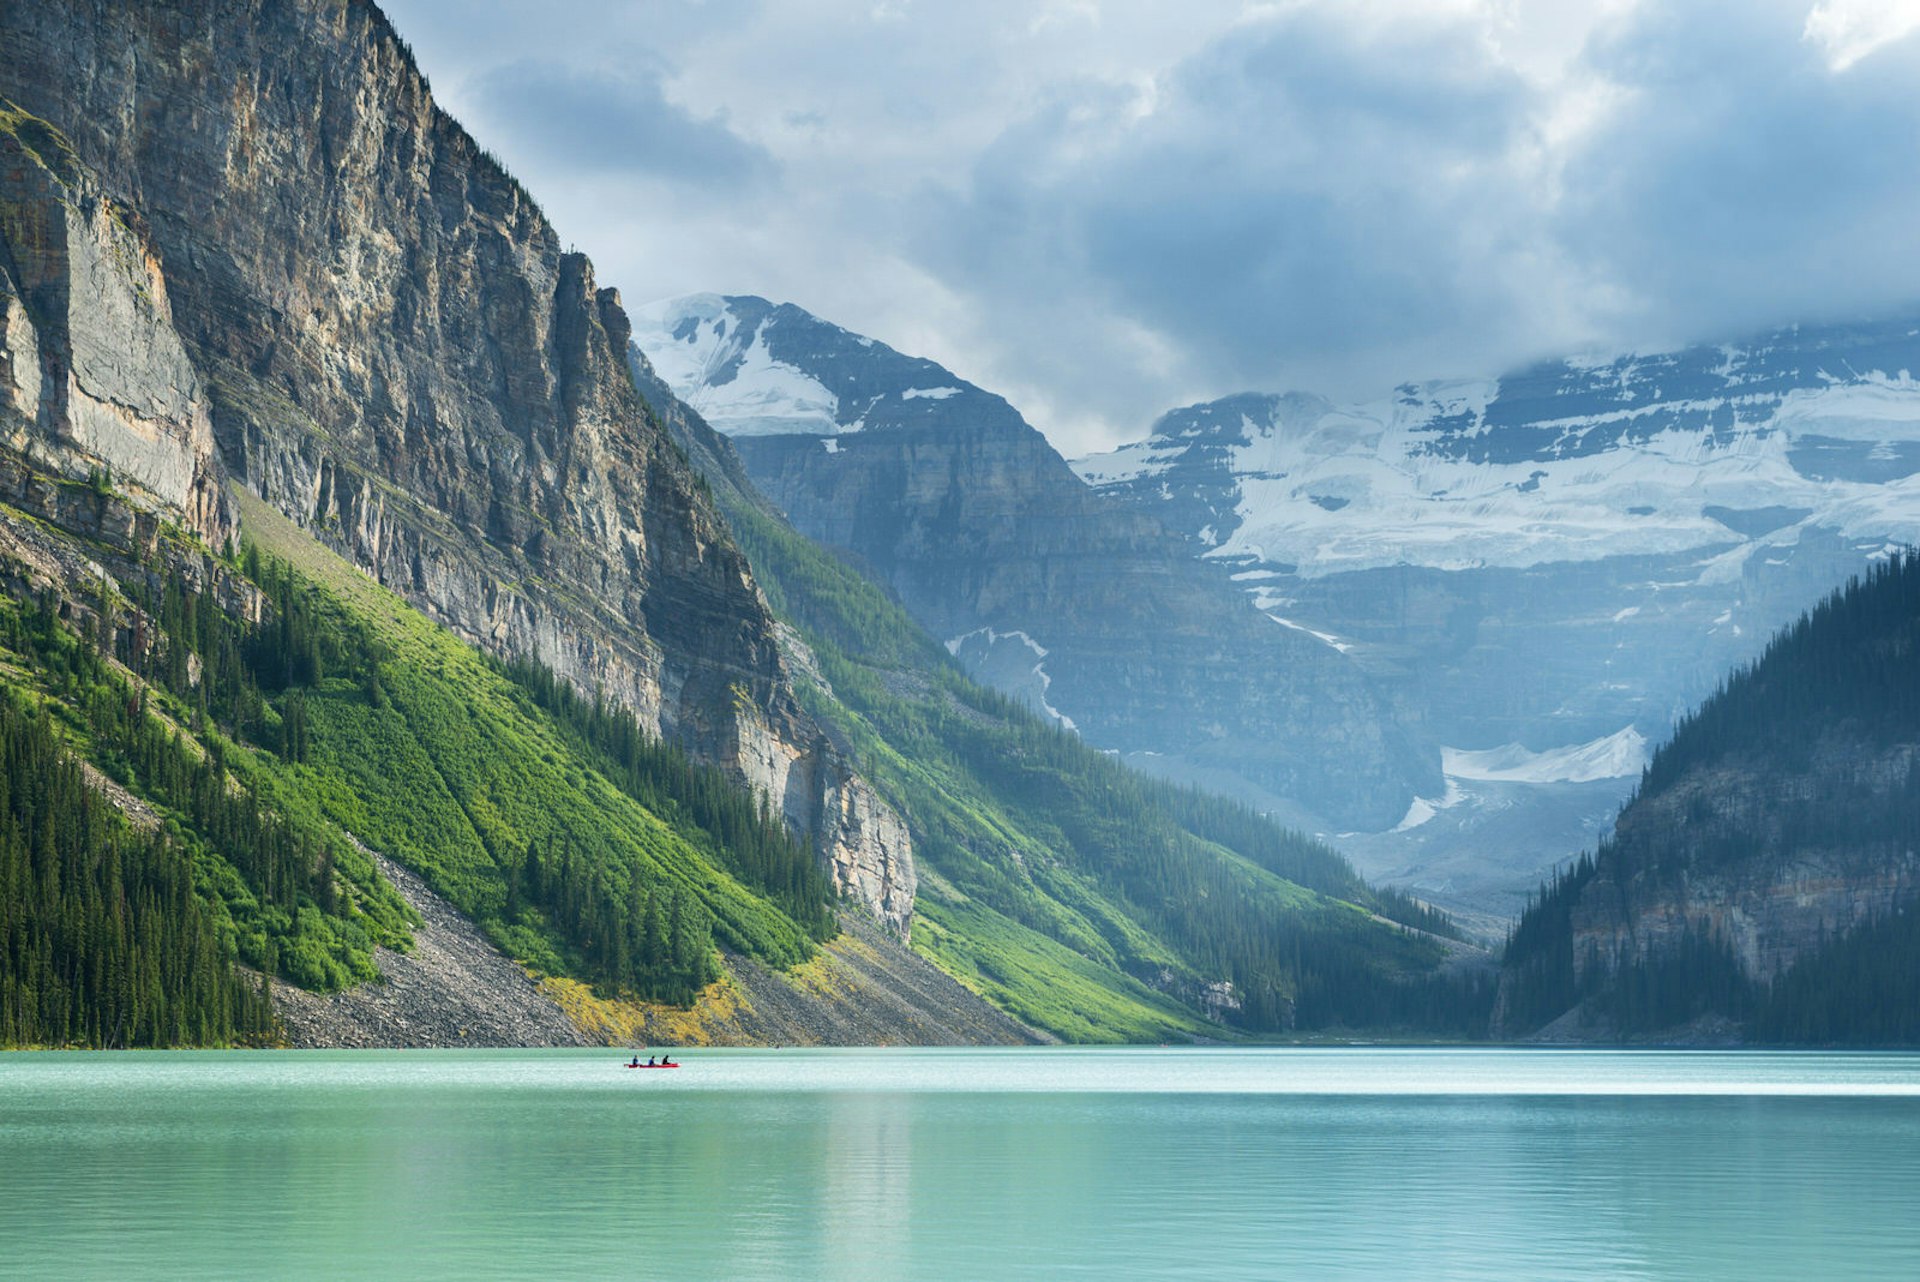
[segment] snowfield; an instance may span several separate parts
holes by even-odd
[[[777,361],[768,350],[766,327],[754,326],[744,334],[722,295],[700,294],[650,303],[630,313],[634,340],[672,391],[719,431],[731,435],[766,435],[800,433],[830,436],[854,429],[839,422],[840,400],[824,385],[792,365]]]
[[[1168,477],[1202,442],[1212,449],[1237,490],[1232,532],[1212,539],[1210,557],[1251,566],[1280,566],[1306,578],[1400,563],[1459,570],[1666,553],[1740,544],[1746,548],[1706,573],[1737,576],[1743,558],[1757,547],[1791,543],[1802,525],[1821,525],[1848,537],[1920,542],[1920,453],[1912,474],[1873,481],[1841,479],[1821,472],[1818,455],[1858,443],[1867,462],[1897,460],[1903,443],[1920,447],[1920,387],[1904,369],[1787,393],[1649,402],[1604,413],[1533,420],[1528,430],[1551,435],[1551,444],[1512,461],[1487,459],[1470,442],[1490,433],[1485,414],[1498,383],[1439,385],[1350,408],[1299,395],[1269,398],[1270,414],[1240,416],[1237,425],[1185,429],[1176,410],[1149,440],[1074,462],[1078,474],[1097,487],[1142,489]],[[1759,531],[1746,515],[1773,511],[1782,518],[1774,529]],[[1591,453],[1575,448],[1598,429],[1614,440]],[[1700,431],[1693,423],[1731,419],[1732,431]]]

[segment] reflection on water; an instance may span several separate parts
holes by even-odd
[[[1905,1278],[1920,1277],[1920,1057],[1383,1051],[690,1052],[679,1074],[625,1074],[611,1053],[509,1052],[32,1056],[0,1057],[0,1276],[326,1276],[932,1279],[1087,1278]]]

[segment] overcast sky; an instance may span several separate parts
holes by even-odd
[[[1039,0],[610,0],[532,6],[520,0],[382,0],[448,108],[514,171],[629,304],[695,291],[764,294],[941,363],[1010,399],[1069,455],[1139,437],[1163,409],[1251,388],[1372,397],[1405,380],[1492,375],[1534,356],[1725,337],[1783,322],[1920,310],[1920,0],[1332,0],[1308,2]]]

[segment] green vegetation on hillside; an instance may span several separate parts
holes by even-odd
[[[771,865],[727,848],[728,832],[739,829],[767,848],[757,803],[741,794],[726,802],[713,796],[713,779],[629,726],[621,713],[568,707],[529,669],[518,683],[496,662],[434,624],[256,501],[243,499],[251,564],[276,600],[276,619],[307,617],[318,632],[319,680],[272,696],[283,706],[296,697],[310,738],[304,757],[278,766],[284,792],[308,799],[331,820],[417,871],[511,953],[543,972],[588,979],[603,991],[684,1004],[718,973],[711,941],[783,969],[807,959],[831,926],[823,923],[824,881],[757,891],[744,877],[780,878]],[[306,643],[292,641],[293,677],[304,675]],[[767,897],[770,892],[794,904],[800,920]],[[562,710],[558,717],[540,705],[541,696]]]
[[[909,820],[923,877],[913,940],[917,949],[1018,1017],[1071,1040],[1140,1039],[1231,1028],[1254,1034],[1343,1027],[1408,1028],[1466,1036],[1483,1026],[1487,988],[1432,979],[1443,947],[1427,933],[1452,933],[1444,917],[1404,897],[1373,892],[1336,853],[1232,803],[1138,775],[1014,702],[975,684],[873,581],[793,532],[723,476],[719,499],[773,606],[806,638],[830,693],[802,685],[811,712],[843,737],[862,770]]]
[[[598,697],[589,701],[535,660],[517,659],[504,664],[504,672],[569,733],[570,741],[592,764],[630,796],[667,821],[706,855],[753,889],[766,895],[816,940],[825,941],[837,933],[833,907],[835,891],[816,853],[774,814],[765,798],[758,798],[718,768],[694,762],[681,748],[644,732],[629,712]]]
[[[218,928],[222,955],[311,988],[328,989],[374,977],[374,945],[405,946],[411,914],[395,893],[376,876],[372,863],[338,832],[310,814],[289,810],[269,798],[251,753],[209,728],[202,713],[170,697],[162,686],[140,683],[109,651],[113,638],[99,621],[116,606],[104,591],[96,598],[91,635],[83,639],[59,619],[59,599],[47,592],[26,603],[0,599],[0,652],[12,690],[38,701],[70,748],[151,807],[167,834],[191,859],[195,888]],[[138,662],[130,631],[117,632],[126,656]]]
[[[624,712],[571,694],[535,665],[502,666],[434,625],[261,505],[250,503],[248,530],[258,535],[238,562],[132,572],[123,598],[103,579],[70,595],[0,600],[0,660],[9,697],[44,711],[63,750],[96,766],[157,815],[169,868],[190,874],[166,883],[164,936],[218,971],[176,1006],[146,999],[133,1019],[66,975],[60,1016],[22,1017],[22,992],[50,1003],[45,958],[74,947],[70,922],[55,936],[18,887],[2,886],[9,952],[0,990],[16,994],[7,1042],[68,1040],[217,1043],[266,1035],[254,1009],[223,994],[234,962],[321,992],[374,978],[376,946],[408,949],[411,914],[360,841],[415,869],[508,951],[540,972],[590,981],[602,994],[686,1004],[720,973],[715,943],[783,969],[805,960],[835,931],[832,888],[811,856],[754,797],[643,732]]]
[[[268,996],[234,971],[217,918],[195,892],[191,855],[164,831],[139,834],[87,780],[47,714],[13,691],[0,691],[0,1046],[154,1046],[271,1041],[278,1032]]]

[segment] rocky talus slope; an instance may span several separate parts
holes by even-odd
[[[775,971],[744,957],[728,956],[729,980],[688,1011],[659,1007],[611,1006],[589,1000],[575,989],[562,1000],[590,1041],[611,1045],[764,1045],[783,1046],[842,1045],[923,1046],[1024,1044],[1054,1040],[1004,1015],[891,936],[868,915],[849,913],[842,915],[843,933],[825,946],[813,961],[791,972]]]
[[[375,953],[382,980],[335,994],[320,996],[283,983],[273,989],[274,1003],[294,1047],[459,1047],[576,1046],[590,1043],[559,1006],[524,971],[499,953],[480,931],[415,875],[393,861],[376,855],[379,868],[422,919],[413,932],[414,949],[406,955],[382,948]]]
[[[97,2],[0,8],[0,92],[9,102],[0,170],[5,239],[5,439],[70,477],[101,465],[138,486],[158,511],[218,546],[232,527],[220,486],[228,473],[456,633],[498,653],[533,655],[579,686],[625,702],[650,726],[739,773],[819,843],[821,857],[897,931],[907,929],[913,886],[910,836],[798,709],[752,574],[633,387],[625,365],[629,322],[584,256],[568,252],[533,200],[442,110],[383,16],[364,0],[301,0],[264,9],[234,0],[179,7]]]

